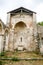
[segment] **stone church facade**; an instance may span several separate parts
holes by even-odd
[[[38,38],[39,34],[38,36],[38,31],[36,21],[36,12],[34,12],[25,8],[21,7],[17,9],[9,12],[7,14],[7,21],[6,26],[0,19],[0,52],[5,51],[13,51],[17,50],[24,51],[24,50],[29,51],[38,51],[38,49],[40,49],[39,45],[38,41],[39,43],[38,39],[41,40]],[[42,51],[43,53],[43,50]]]

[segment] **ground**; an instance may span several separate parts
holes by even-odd
[[[15,58],[13,57],[18,58],[43,58],[43,56],[42,56],[39,54],[32,52],[20,52],[16,51],[18,52],[5,52],[5,55],[0,57],[7,58]],[[2,60],[2,64],[5,65],[43,65],[43,60],[26,60],[28,61],[24,60],[17,61],[7,60]]]
[[[42,60],[40,61],[36,60],[38,61],[16,61],[18,62],[10,61],[3,61],[3,65],[43,65],[43,61]]]

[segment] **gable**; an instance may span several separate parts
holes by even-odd
[[[18,8],[7,13],[11,13],[11,14],[23,12],[28,13],[32,15],[34,12],[35,14],[37,13],[27,9],[23,7],[19,7],[21,8]]]

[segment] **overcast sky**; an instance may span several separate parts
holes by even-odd
[[[15,9],[19,7],[24,7],[31,10],[36,12],[37,13],[36,18],[37,16],[37,22],[42,21],[43,21],[43,0],[0,0],[0,20],[1,18],[3,22],[6,23],[7,19],[7,12]]]

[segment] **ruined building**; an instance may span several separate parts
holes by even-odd
[[[42,52],[43,54],[43,49],[42,51],[43,45],[40,43],[41,41],[39,37],[40,37],[40,32],[38,32],[38,27],[36,23],[36,12],[34,12],[25,8],[21,7],[19,8],[14,10],[7,13],[7,21],[6,26],[0,19],[0,52],[5,51],[13,51],[17,50],[24,51],[24,50],[29,51],[37,51],[39,48],[40,52]],[[42,36],[41,40],[43,38]],[[40,46],[41,46],[41,47],[40,48]]]

